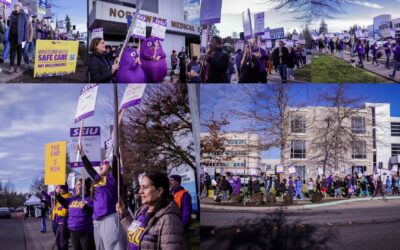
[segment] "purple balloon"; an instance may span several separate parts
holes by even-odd
[[[142,68],[142,66],[136,63],[136,60],[139,56],[138,52],[133,48],[129,47],[127,47],[122,54],[121,59],[119,65],[120,65],[118,71],[117,70],[116,81],[118,83],[146,83],[147,79],[145,74]]]
[[[160,43],[157,39],[151,37],[142,41],[140,48],[140,56],[142,64],[142,67],[146,75],[147,79],[149,83],[161,83],[167,74],[167,66],[166,55]],[[156,41],[158,44],[158,49],[156,50],[155,57],[160,56],[160,60],[157,61],[153,60],[154,53],[156,45]]]

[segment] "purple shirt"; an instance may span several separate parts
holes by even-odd
[[[68,206],[69,212],[68,223],[68,227],[71,231],[78,232],[93,232],[93,225],[92,214],[87,211],[86,211],[82,208],[85,203],[81,201],[81,197],[77,196],[74,196],[70,201]],[[91,196],[87,196],[84,200],[88,203],[85,204],[90,207],[93,207],[93,202],[90,197]]]
[[[238,194],[240,194],[241,183],[241,179],[240,178],[236,178],[235,181],[235,185],[233,189],[233,193]]]
[[[256,50],[252,50],[252,53],[258,53],[259,51],[260,55],[260,56],[257,57],[257,59],[259,62],[259,72],[263,72],[266,71],[266,61],[268,58],[267,54],[265,50],[261,48],[260,48]]]
[[[394,51],[394,57],[397,62],[400,62],[400,45],[397,45],[396,49]]]
[[[143,238],[143,233],[145,228],[147,227],[149,219],[147,212],[148,209],[143,209],[136,217],[134,221],[133,221],[128,229],[127,235],[128,239],[129,247],[130,250],[139,250],[139,246],[141,241]]]
[[[107,175],[102,177],[98,175],[94,179],[101,178],[101,181],[93,186],[95,187],[94,193],[93,210],[94,210],[93,217],[94,220],[98,220],[108,215],[116,212],[115,206],[116,206],[118,200],[117,187],[117,183],[112,174]]]
[[[383,46],[385,49],[385,53],[389,55],[391,54],[391,44],[388,42],[386,42]]]

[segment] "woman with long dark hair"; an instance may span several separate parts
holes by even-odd
[[[140,189],[139,194],[143,205],[132,215],[126,210],[123,203],[117,204],[116,209],[121,216],[122,214],[121,224],[127,234],[129,245],[129,249],[133,250],[140,249],[183,249],[183,227],[180,216],[180,211],[173,197],[169,192],[169,180],[166,174],[158,172],[146,173],[140,180]]]
[[[88,67],[90,78],[90,82],[95,83],[111,83],[115,75],[115,74],[119,67],[118,64],[111,64],[107,57],[107,51],[105,45],[105,41],[100,38],[94,38],[91,42],[90,46],[90,50],[91,54],[89,58],[89,62]]]

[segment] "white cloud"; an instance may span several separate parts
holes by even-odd
[[[11,155],[11,153],[7,152],[0,152],[0,159],[5,158],[6,158],[6,157]]]
[[[377,9],[381,9],[385,8],[383,6],[376,3],[372,3],[367,1],[355,1],[352,3],[359,5],[369,8]]]

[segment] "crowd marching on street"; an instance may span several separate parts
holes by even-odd
[[[75,183],[74,191],[72,193],[67,184],[56,186],[55,193],[48,194],[42,189],[41,222],[41,232],[46,233],[46,208],[51,207],[50,215],[57,248],[61,250],[67,250],[70,238],[74,249],[95,249],[99,250],[118,249],[124,250],[129,249],[191,249],[190,236],[190,227],[192,223],[192,202],[190,194],[181,185],[181,176],[177,175],[168,176],[164,173],[158,172],[148,172],[134,182],[139,184],[133,190],[129,190],[127,197],[121,194],[121,199],[118,199],[117,184],[117,159],[115,155],[110,161],[104,160],[101,165],[99,174],[94,169],[80,144],[78,147],[86,170],[90,177],[85,179],[78,179]],[[82,190],[86,190],[82,198]]]
[[[325,199],[328,197],[338,198],[371,197],[371,200],[378,195],[385,197],[385,195],[400,195],[399,188],[399,175],[386,176],[386,179],[380,176],[356,174],[343,176],[329,174],[328,178],[324,175],[318,175],[315,180],[313,178],[303,179],[299,176],[292,175],[288,179],[284,178],[280,180],[274,175],[268,175],[262,172],[261,176],[249,176],[246,185],[243,185],[240,176],[229,173],[225,176],[220,175],[214,183],[206,172],[202,187],[202,189],[203,197],[207,196],[209,190],[215,190],[215,195],[214,199],[218,201],[234,201],[230,198],[237,196],[243,197],[247,196],[251,202],[255,194],[263,194],[265,201],[268,194],[272,193],[278,197],[282,198],[286,194],[295,200],[299,198],[304,201],[304,193],[311,200],[314,194],[319,194]],[[264,186],[264,194],[262,191],[261,186]]]
[[[389,71],[388,76],[391,78],[395,78],[396,72],[400,70],[400,38],[396,39],[388,38],[383,45],[380,45],[375,41],[371,44],[369,39],[346,39],[348,40],[340,39],[326,39],[319,39],[314,41],[313,47],[321,53],[324,52],[334,55],[337,51],[343,60],[344,56],[344,53],[347,49],[352,57],[351,62],[352,66],[355,67],[357,58],[359,68],[364,68],[365,64],[370,62],[378,67],[381,65],[385,67]],[[385,58],[385,63],[379,63],[377,59]],[[391,63],[392,59],[394,63]]]
[[[48,19],[39,20],[36,14],[30,16],[24,11],[22,3],[18,2],[14,4],[14,10],[8,18],[0,16],[0,43],[2,43],[4,47],[3,54],[1,55],[0,64],[5,62],[10,64],[10,73],[19,72],[21,71],[22,58],[26,68],[31,64],[29,63],[34,63],[36,46],[37,40],[76,40],[78,35],[71,36],[66,33],[61,33],[59,29],[51,26]]]

